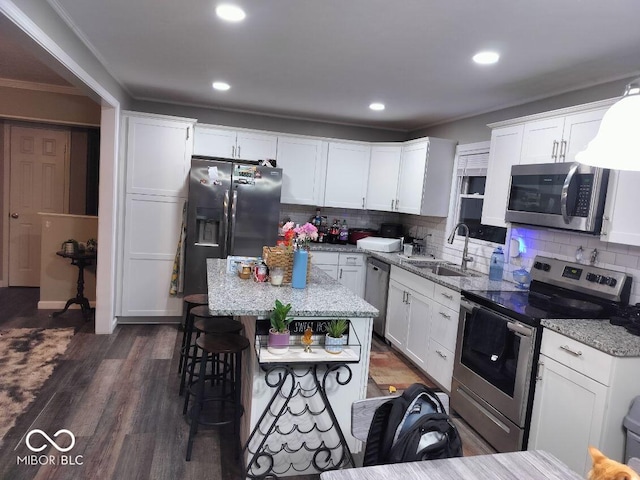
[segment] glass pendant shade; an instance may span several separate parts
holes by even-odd
[[[606,111],[603,118],[597,135],[588,145],[586,149],[576,155],[576,161],[583,164],[592,166],[612,169],[640,171],[640,78],[628,85],[623,97]]]

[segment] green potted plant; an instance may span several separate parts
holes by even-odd
[[[290,334],[288,327],[293,318],[288,316],[292,307],[291,304],[284,304],[280,301],[276,299],[275,306],[270,315],[270,321],[271,327],[269,331],[268,344],[268,351],[273,354],[285,354],[289,349],[289,344]]]
[[[345,339],[344,335],[348,327],[349,323],[347,319],[332,319],[327,326],[327,332],[325,338],[325,350],[330,353],[337,354],[341,352],[345,343]]]

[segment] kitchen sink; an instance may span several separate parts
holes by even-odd
[[[462,277],[474,277],[478,275],[468,271],[462,272],[457,265],[440,261],[434,264],[435,263],[419,262],[421,263],[410,264],[414,267],[423,270],[430,270],[434,274],[439,276]]]
[[[433,273],[440,276],[470,276],[468,273],[453,269],[443,265],[438,265],[432,268]]]

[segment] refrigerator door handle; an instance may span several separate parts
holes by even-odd
[[[222,258],[226,258],[228,256],[227,247],[227,234],[229,222],[229,192],[228,190],[224,192],[223,209],[223,231],[221,237],[223,239],[221,243],[222,247]]]
[[[235,233],[236,227],[236,210],[238,194],[236,189],[233,193],[233,198],[231,208],[231,227],[230,246],[229,244],[230,252],[228,253],[233,254],[234,252],[235,237],[236,231]]]

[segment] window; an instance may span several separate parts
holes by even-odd
[[[481,224],[481,217],[485,188],[487,167],[489,154],[487,141],[487,148],[471,148],[463,145],[458,147],[457,180],[457,198],[455,223],[462,222],[468,226],[470,238],[501,244],[505,243],[507,228],[491,226]],[[458,235],[463,235],[462,228],[458,230]]]

